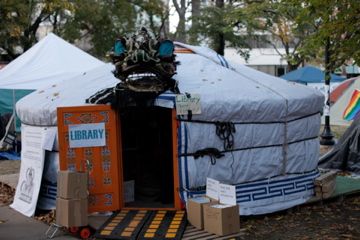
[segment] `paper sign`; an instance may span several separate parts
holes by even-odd
[[[191,110],[192,114],[201,114],[200,95],[198,94],[184,95],[186,94],[178,94],[180,95],[176,95],[176,109],[177,115],[187,115]]]
[[[101,123],[83,124],[69,125],[69,144],[70,148],[91,147],[101,146],[105,146],[106,144],[106,140],[105,123]]]
[[[14,201],[10,207],[29,217],[34,215],[38,199],[41,183],[44,165],[45,155],[45,151],[42,147],[43,140],[44,134],[44,128],[28,126],[22,125],[22,132],[21,130],[22,138],[21,165],[18,184],[16,190]]]
[[[51,128],[45,128],[44,135],[43,139],[42,148],[46,150],[51,151],[53,150],[54,144],[56,137],[57,132],[57,128],[49,127]]]
[[[213,199],[218,200],[219,198],[219,181],[209,178],[207,178],[206,189],[206,196],[207,196]]]
[[[235,186],[226,184],[219,184],[219,200],[221,204],[235,205],[237,204],[236,199],[236,191]]]

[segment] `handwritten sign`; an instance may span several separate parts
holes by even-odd
[[[226,184],[219,184],[219,200],[221,204],[236,205],[236,193],[235,186]]]
[[[211,178],[207,178],[206,189],[206,196],[207,196],[213,199],[218,200],[219,198],[219,181],[215,180]]]
[[[177,115],[187,115],[191,110],[192,114],[201,114],[200,95],[198,94],[190,94],[186,95],[184,94],[180,94],[176,96],[176,109]]]
[[[69,144],[70,148],[91,147],[101,146],[105,146],[106,142],[105,123],[101,123],[83,124],[69,125]]]

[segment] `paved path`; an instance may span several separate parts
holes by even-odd
[[[19,177],[19,173],[16,173],[14,174],[0,175],[0,182],[4,183],[15,189],[16,189],[16,188],[18,181]]]
[[[0,239],[9,240],[19,240],[23,239],[30,240],[43,240],[47,239],[45,233],[48,229],[49,226],[44,223],[31,218],[25,216],[12,209],[8,206],[2,206],[0,209]],[[71,236],[64,232],[60,231],[52,238],[55,240],[65,240],[78,239]]]

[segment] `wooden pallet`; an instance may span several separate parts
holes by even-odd
[[[199,230],[196,228],[190,225],[188,225],[183,235],[182,240],[217,240],[240,239],[240,236],[244,234],[241,232],[224,236],[221,236],[221,237],[214,234],[209,233],[203,230]]]

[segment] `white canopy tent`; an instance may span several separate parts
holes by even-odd
[[[52,33],[49,33],[48,35],[24,53],[0,70],[0,114],[9,113],[13,112],[16,101],[33,91],[42,87],[56,83],[74,76],[93,68],[104,65],[104,63]]]
[[[306,202],[313,194],[313,180],[318,176],[317,165],[319,154],[319,145],[318,134],[320,126],[320,112],[323,106],[324,98],[320,92],[302,85],[285,81],[244,66],[228,63],[225,59],[209,49],[191,46],[178,43],[178,45],[191,50],[194,53],[177,53],[177,59],[180,63],[175,78],[179,83],[180,93],[201,94],[201,114],[193,115],[191,119],[179,117],[178,141],[179,145],[179,167],[181,198],[185,201],[190,197],[204,193],[203,188],[208,177],[236,186],[237,201],[240,206],[240,211],[243,215],[268,213],[291,207]],[[56,108],[62,106],[81,105],[85,104],[85,100],[98,90],[115,85],[116,81],[109,70],[90,71],[83,75],[64,81],[53,87],[44,88],[29,95],[17,103],[17,113],[24,124],[57,127]],[[224,150],[224,144],[215,133],[217,122],[231,122],[235,127],[233,150]],[[193,153],[204,148],[217,148],[225,155],[212,166],[209,155],[195,159]],[[156,98],[155,105],[170,108],[175,108],[175,95],[169,91]]]
[[[10,63],[0,71],[0,89],[5,89],[34,90],[55,83],[93,68],[104,64],[103,62],[90,55],[52,33],[49,34],[20,56]]]

